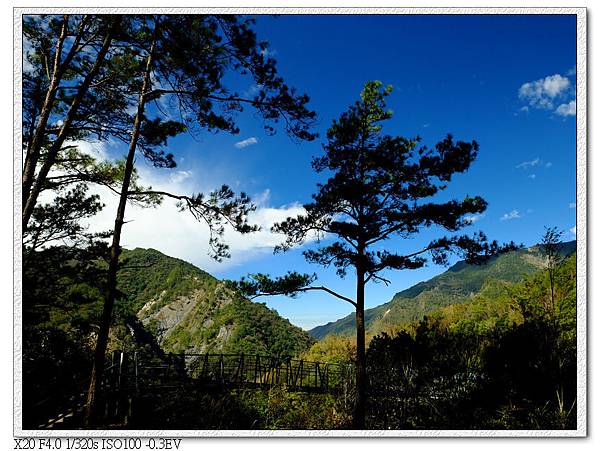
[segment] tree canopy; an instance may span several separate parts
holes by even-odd
[[[427,263],[427,253],[435,264],[447,264],[449,253],[457,253],[469,263],[483,263],[491,256],[516,247],[513,243],[503,246],[494,241],[489,242],[484,234],[479,232],[472,235],[446,234],[432,241],[421,249],[404,253],[388,250],[375,245],[396,236],[406,239],[428,228],[439,226],[447,232],[457,232],[471,224],[470,215],[484,213],[488,203],[479,196],[466,196],[462,199],[438,203],[431,199],[446,188],[455,174],[467,171],[477,155],[479,148],[477,142],[455,141],[450,134],[431,149],[421,143],[421,137],[410,138],[382,134],[383,122],[392,118],[392,112],[386,108],[385,98],[391,93],[391,86],[384,87],[378,80],[366,83],[360,99],[335,121],[327,132],[327,143],[323,145],[325,154],[312,160],[315,171],[328,175],[327,181],[319,186],[312,202],[304,205],[305,213],[275,225],[272,231],[285,234],[286,240],[275,250],[284,251],[303,243],[315,234],[323,238],[317,248],[303,251],[307,261],[325,266],[334,265],[342,278],[350,267],[360,267],[365,273],[365,281],[387,281],[378,274],[385,270],[418,269]],[[313,282],[315,276],[292,273],[274,280],[262,274],[242,282],[241,287],[252,296],[262,292],[288,294]]]

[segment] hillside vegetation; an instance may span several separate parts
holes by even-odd
[[[273,355],[295,355],[309,347],[313,341],[306,333],[261,303],[252,302],[242,297],[220,280],[184,261],[167,256],[153,249],[136,249],[124,253],[125,267],[119,274],[119,286],[136,316],[157,339],[163,349],[168,352],[192,352],[255,353]]]
[[[394,295],[389,302],[365,311],[367,334],[373,335],[399,324],[420,319],[427,314],[448,305],[466,303],[483,290],[488,290],[502,282],[518,282],[526,275],[531,275],[543,268],[544,260],[538,246],[502,254],[483,265],[469,265],[462,261],[457,263],[441,274],[427,281],[421,282]],[[355,332],[355,316],[351,314],[341,319],[312,329],[308,332],[315,338],[320,339],[330,334],[346,336],[352,336]],[[565,256],[575,250],[575,241],[562,244],[561,251]]]
[[[156,355],[171,352],[195,352],[238,353],[294,356],[310,347],[314,340],[308,334],[261,303],[253,303],[226,287],[225,283],[188,263],[151,249],[136,249],[122,253],[123,265],[118,278],[119,296],[115,305],[108,350],[141,350]],[[106,264],[94,249],[53,247],[24,255],[23,288],[23,396],[25,422],[50,418],[54,406],[85,389],[105,293]]]
[[[385,320],[372,316],[367,354],[368,384],[367,428],[377,429],[568,429],[576,426],[576,254],[566,256],[556,271],[555,302],[550,299],[549,279],[537,247],[503,255],[483,266],[469,266],[459,263],[441,275],[402,292],[379,310],[405,306]],[[251,302],[230,289],[228,285],[188,263],[148,248],[123,252],[123,267],[118,278],[120,294],[111,335],[111,348],[148,349],[154,352],[237,352],[295,355],[306,360],[328,362],[354,361],[357,350],[353,336],[330,334],[317,342],[261,303]],[[31,407],[42,398],[58,393],[70,395],[87,375],[94,338],[94,324],[101,312],[105,263],[87,259],[83,250],[71,250],[66,259],[64,250],[50,249],[38,252],[24,273],[24,339],[23,358],[25,422],[47,417],[44,406]],[[351,399],[347,395],[290,393],[279,386],[266,391],[241,391],[212,393],[180,391],[147,399],[137,417],[138,427],[233,428],[349,428]],[[563,254],[569,253],[575,243],[564,244]],[[430,299],[434,305],[418,304]]]
[[[450,305],[437,310],[419,321],[414,321],[374,337],[369,344],[368,357],[370,384],[370,427],[387,429],[420,428],[445,429],[449,428],[512,429],[574,429],[576,425],[576,367],[576,256],[572,253],[557,270],[554,303],[551,298],[548,275],[543,269],[519,283],[489,284],[469,302]]]

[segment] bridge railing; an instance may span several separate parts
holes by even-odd
[[[254,354],[207,354],[190,353],[153,356],[146,354],[114,351],[107,360],[101,383],[100,414],[103,420],[116,424],[126,424],[132,413],[132,402],[136,395],[142,394],[148,389],[177,387],[191,383],[200,387],[261,388],[280,386],[293,391],[335,392],[342,394],[345,400],[351,399],[354,388],[353,369],[351,363],[333,363],[308,361],[286,357],[277,357]],[[89,379],[85,379],[75,387],[71,395],[42,400],[36,404],[23,424],[24,428],[49,428],[80,427]]]
[[[351,364],[308,361],[286,357],[277,357],[254,354],[214,354],[185,353],[168,355],[166,359],[159,361],[138,356],[134,357],[136,385],[168,385],[183,380],[208,385],[251,386],[283,386],[295,390],[311,390],[332,391],[344,389],[353,382],[353,373]]]

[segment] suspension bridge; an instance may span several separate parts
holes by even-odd
[[[100,410],[103,422],[115,424],[127,424],[128,420],[134,413],[134,399],[159,391],[186,388],[203,391],[225,390],[265,389],[278,385],[289,391],[320,393],[335,393],[348,397],[354,385],[354,373],[352,364],[346,362],[338,363],[308,361],[286,357],[277,357],[254,354],[231,354],[185,353],[156,356],[135,352],[114,351],[104,369],[102,381],[103,404]],[[59,401],[60,393],[54,398],[40,401],[33,408],[39,415],[33,415],[35,428],[71,428],[80,423],[85,404],[88,381],[82,381],[73,394]],[[50,420],[39,421],[41,416],[49,417],[44,405],[53,405],[57,413],[53,413]]]

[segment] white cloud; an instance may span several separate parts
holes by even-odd
[[[526,169],[538,166],[538,165],[542,164],[542,160],[539,158],[535,158],[535,159],[528,161],[524,161],[517,165],[516,168],[522,169]]]
[[[521,215],[518,210],[514,209],[509,212],[510,213],[506,213],[499,219],[502,221],[516,219],[521,218]]]
[[[260,90],[264,88],[264,86],[265,85],[253,83],[248,89],[244,91],[244,95],[247,96],[254,96],[260,92]]]
[[[576,114],[576,100],[572,100],[568,103],[564,103],[558,106],[555,111],[556,114],[562,116],[566,117],[569,116],[575,116]]]
[[[262,192],[256,194],[251,197],[253,203],[259,207],[267,207],[269,204],[271,193],[271,189],[267,189]]]
[[[554,109],[554,100],[564,97],[571,85],[569,79],[559,74],[555,74],[541,79],[525,83],[519,88],[519,98],[527,102],[531,107],[543,109]]]
[[[193,172],[188,170],[189,171],[177,171],[174,173],[170,174],[170,179],[173,183],[177,184],[189,178],[193,175]]]
[[[258,141],[256,137],[251,137],[235,143],[235,147],[239,149],[241,149],[258,143]]]
[[[270,229],[274,223],[304,213],[304,209],[300,203],[293,203],[277,207],[270,207],[271,191],[267,189],[251,197],[257,209],[249,215],[248,222],[261,226],[260,232],[243,235],[226,226],[224,242],[230,246],[231,258],[219,263],[209,257],[209,230],[206,224],[198,222],[187,211],[179,212],[174,199],[164,198],[163,203],[155,208],[145,208],[128,203],[125,216],[126,224],[123,229],[121,243],[124,248],[131,249],[139,247],[156,249],[168,255],[186,260],[209,272],[217,272],[233,266],[241,264],[260,255],[272,252],[273,247],[283,242],[284,236],[272,233]],[[207,177],[188,170],[170,171],[156,168],[141,162],[136,165],[139,176],[139,183],[144,186],[150,185],[156,190],[188,195],[198,192],[208,193],[217,186],[203,186],[198,184],[198,180],[206,180]],[[92,231],[105,231],[113,229],[119,197],[105,187],[91,185],[89,194],[99,194],[106,207],[84,224]],[[76,142],[82,151],[101,159],[109,159],[107,143],[98,143]],[[308,242],[315,240],[317,236],[307,238]],[[50,201],[44,197],[41,201]]]
[[[209,272],[221,271],[240,264],[264,254],[270,253],[275,246],[282,243],[285,237],[270,231],[273,224],[294,216],[304,213],[303,207],[297,203],[281,206],[277,208],[259,207],[249,215],[248,222],[261,226],[260,232],[241,235],[230,227],[226,227],[223,241],[230,246],[231,258],[218,263],[209,256],[209,230],[206,225],[195,220],[187,211],[179,212],[173,199],[166,198],[158,208],[144,208],[134,205],[128,204],[126,212],[126,224],[123,229],[121,243],[124,248],[131,249],[139,247],[156,249],[168,255],[188,261]],[[119,198],[100,186],[93,191],[99,193],[106,206],[90,223],[90,230],[97,231],[112,229]],[[158,185],[156,189],[165,189]],[[313,241],[316,237],[307,240]]]
[[[486,215],[484,214],[476,214],[474,215],[468,215],[464,217],[464,220],[468,222],[470,224],[472,224],[478,221],[484,217]]]
[[[267,189],[251,197],[257,209],[249,215],[248,222],[262,227],[259,232],[242,235],[229,226],[226,227],[223,241],[230,246],[231,258],[219,263],[209,256],[209,230],[206,224],[196,221],[188,211],[179,212],[174,199],[164,198],[163,203],[155,208],[145,208],[128,203],[125,216],[126,224],[123,229],[121,243],[124,248],[129,249],[139,247],[156,249],[168,255],[188,261],[209,272],[218,272],[271,252],[274,247],[284,241],[284,236],[270,231],[273,224],[301,214],[305,211],[301,204],[293,203],[277,207],[269,207],[271,191]],[[172,173],[139,164],[138,169],[140,185],[151,185],[153,189],[180,194],[191,194],[195,192],[208,192],[215,187],[197,185],[197,179],[203,180],[203,177],[192,177],[192,171],[179,171]],[[114,219],[118,204],[118,197],[106,188],[93,185],[89,193],[98,193],[106,207],[88,222],[89,231],[102,231],[111,230],[114,226]],[[308,242],[315,240],[317,236],[307,238]]]
[[[101,161],[106,161],[110,160],[108,149],[108,146],[110,143],[98,141],[87,141],[80,140],[76,141],[66,141],[64,146],[74,146],[78,148],[78,150],[85,154],[95,158]]]
[[[277,51],[266,48],[265,48],[261,50],[260,54],[266,57],[269,57],[277,55]]]
[[[576,226],[574,226],[568,230],[572,233],[573,237],[576,237]]]
[[[576,208],[576,203],[574,202],[570,202],[572,203],[569,203],[568,207],[571,209]]]
[[[552,166],[552,162],[545,162],[541,159],[539,157],[532,160],[526,161],[524,161],[515,166],[515,167],[519,169],[528,170],[537,167],[543,166],[546,168],[548,168]],[[535,176],[532,177],[533,174],[528,177],[533,178],[535,178]]]

